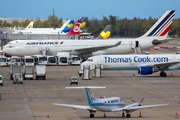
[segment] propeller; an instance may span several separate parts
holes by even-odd
[[[143,97],[139,103],[139,106],[141,106],[141,102],[142,103],[144,99]],[[136,103],[136,101],[132,99],[133,102]]]

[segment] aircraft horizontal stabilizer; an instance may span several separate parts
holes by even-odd
[[[100,88],[106,88],[106,86],[80,86],[78,87],[66,87],[66,89],[80,89],[91,88],[91,89],[95,88],[99,89]]]

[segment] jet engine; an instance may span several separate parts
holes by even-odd
[[[138,71],[138,74],[145,75],[153,74],[154,71],[154,67],[150,66],[141,66]]]

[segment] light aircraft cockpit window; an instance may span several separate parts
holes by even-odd
[[[8,45],[9,46],[5,46],[5,48],[12,48],[12,46]]]
[[[87,61],[93,62],[93,59],[88,59]]]

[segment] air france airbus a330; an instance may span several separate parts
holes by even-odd
[[[119,46],[118,46],[110,48],[110,47],[103,48],[105,49],[99,48],[101,49],[94,49],[94,47],[89,47],[93,45],[91,44],[96,44],[96,48],[99,46],[100,48],[102,45],[101,43],[105,44],[107,42],[114,43],[114,40],[98,41],[100,40],[89,40],[91,41],[85,40],[76,40],[71,41],[67,40],[32,40],[31,41],[25,40],[21,41],[23,42],[8,44],[4,47],[2,51],[7,54],[17,56],[34,55],[43,53],[41,51],[45,49],[48,56],[49,54],[53,55],[59,52],[69,52],[72,54],[80,55],[82,56],[85,54],[95,55],[104,54],[123,54],[132,53],[136,50],[134,48],[139,45],[141,49],[146,49],[152,47],[161,43],[169,41],[167,37],[168,34],[170,29],[175,12],[174,10],[169,10],[164,13],[164,15],[150,28],[151,29],[142,36],[138,38],[126,39],[115,39],[122,42]],[[51,42],[64,43],[60,45],[44,44],[47,43],[53,43]],[[72,31],[77,33],[77,30]],[[83,50],[81,47],[79,46],[83,46]],[[85,43],[87,44],[85,46],[84,42]],[[138,44],[135,43],[140,43]]]
[[[150,108],[154,107],[165,106],[169,104],[162,104],[148,105],[142,106],[141,103],[144,99],[141,100],[140,103],[137,103],[133,100],[134,103],[133,103],[129,105],[125,105],[125,104],[120,97],[116,97],[102,98],[96,98],[93,93],[92,88],[104,88],[106,87],[98,86],[83,86],[81,87],[65,87],[67,88],[80,89],[84,89],[86,90],[86,94],[89,106],[77,105],[67,104],[63,104],[53,103],[53,105],[64,106],[68,107],[81,109],[88,110],[90,114],[90,118],[94,118],[94,113],[98,111],[103,112],[118,112],[122,111],[122,117],[125,117],[125,113],[123,112],[126,112],[126,117],[129,118],[131,117],[131,113],[137,110],[145,108]]]
[[[176,70],[180,69],[180,55],[178,54],[165,54],[143,55],[145,54],[138,55],[130,54],[128,55],[103,55],[93,56],[87,59],[88,60],[84,62],[81,64],[81,68],[82,70],[82,66],[90,65],[91,70],[93,69],[93,65],[103,65],[103,70],[137,70],[139,74],[143,75],[147,75],[152,74],[155,72],[159,72],[160,70],[160,75],[161,77],[165,77],[168,75],[164,72],[170,70]]]

